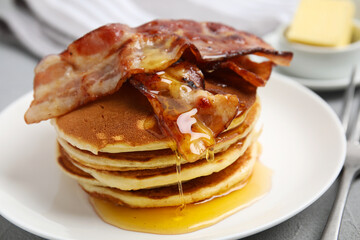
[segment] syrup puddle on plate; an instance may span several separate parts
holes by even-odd
[[[231,192],[228,194],[195,204],[187,204],[180,212],[178,207],[150,208],[132,208],[115,205],[109,202],[92,197],[90,197],[90,201],[98,215],[106,222],[122,229],[140,232],[163,234],[178,234],[192,232],[215,224],[225,218],[250,205],[262,197],[270,191],[271,183],[272,171],[258,161],[257,161],[254,167],[254,171],[242,188]]]

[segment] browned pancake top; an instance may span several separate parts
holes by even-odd
[[[152,110],[151,106],[145,97],[137,90],[127,83],[125,83],[118,92],[110,96],[98,100],[83,107],[69,113],[56,119],[56,123],[58,127],[65,135],[73,137],[85,143],[95,146],[100,149],[107,145],[119,143],[134,146],[140,146],[167,140],[167,138],[162,134]],[[206,88],[213,92],[228,92],[237,95],[240,101],[246,103],[246,108],[249,108],[254,103],[256,96],[256,92],[246,93],[242,91],[222,85],[217,85],[211,82],[206,82]]]
[[[110,96],[103,98],[58,118],[56,122],[58,126],[66,135],[70,135],[85,142],[96,146],[100,149],[106,145],[118,142],[134,146],[139,145],[143,145],[159,140],[151,133],[138,128],[144,126],[141,122],[148,118],[154,118],[151,106],[144,96],[129,84],[124,84],[118,92]]]

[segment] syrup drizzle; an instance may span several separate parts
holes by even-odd
[[[209,162],[214,162],[215,160],[214,146],[210,147],[206,150],[206,160]]]
[[[215,137],[226,128],[238,112],[239,100],[235,95],[227,94],[213,94],[203,89],[203,75],[199,68],[188,62],[183,61],[174,64],[163,71],[153,74],[136,74],[130,80],[131,84],[146,96],[150,103],[157,118],[159,126],[163,134],[174,140],[177,146],[176,149],[184,160],[189,162],[193,162],[205,155],[208,148],[213,146],[215,142]],[[210,160],[212,154],[208,154]]]
[[[169,137],[174,140],[170,147],[174,152],[176,156],[176,172],[180,199],[179,212],[183,211],[186,205],[181,178],[181,163],[183,158],[189,162],[193,162],[205,155],[207,161],[213,162],[215,158],[214,153],[215,136],[222,132],[237,113],[239,101],[237,97],[233,95],[213,94],[204,90],[204,81],[202,71],[191,63],[183,61],[174,64],[165,70],[154,74],[138,74],[132,77],[130,81],[136,88],[146,96],[152,106],[162,132]],[[145,120],[144,125],[144,129],[151,129],[151,122]]]
[[[178,206],[177,210],[179,213],[183,210],[184,210],[186,205],[184,195],[182,184],[181,175],[181,157],[177,150],[174,150],[176,157],[176,171],[178,186],[180,202],[179,208]]]

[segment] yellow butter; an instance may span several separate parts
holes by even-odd
[[[334,47],[344,46],[350,43],[351,39],[353,22],[352,23],[355,12],[355,7],[352,1],[346,0],[302,0],[300,3],[291,25],[286,33],[286,37],[291,41],[312,45]]]

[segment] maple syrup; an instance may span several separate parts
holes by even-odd
[[[131,208],[123,206],[116,206],[109,202],[92,197],[90,197],[90,201],[98,214],[104,221],[110,224],[123,229],[134,231],[161,234],[176,234],[187,233],[210,226],[216,223],[253,203],[268,193],[271,187],[271,181],[272,171],[268,168],[259,162],[256,162],[253,173],[249,178],[246,184],[239,186],[237,190],[222,195],[200,203],[188,204],[179,212],[178,207],[150,208]]]
[[[181,204],[178,208],[179,211],[182,211],[185,207],[185,201],[182,184],[181,175],[181,157],[177,150],[174,150],[176,157],[176,171],[178,187],[179,192],[179,196]]]
[[[146,96],[153,109],[159,124],[159,126],[164,135],[170,138],[176,142],[176,149],[184,160],[192,163],[200,158],[198,157],[206,154],[208,159],[213,160],[213,151],[206,151],[215,144],[215,137],[224,130],[230,121],[237,115],[238,111],[239,100],[235,95],[227,94],[213,94],[204,90],[204,77],[200,69],[192,63],[183,61],[174,64],[163,71],[152,74],[136,74],[130,79],[130,83],[137,89]],[[145,121],[145,129],[150,129],[148,125],[152,126],[149,121]]]
[[[206,150],[206,160],[209,162],[213,162],[215,161],[215,157],[214,146],[210,147]]]

